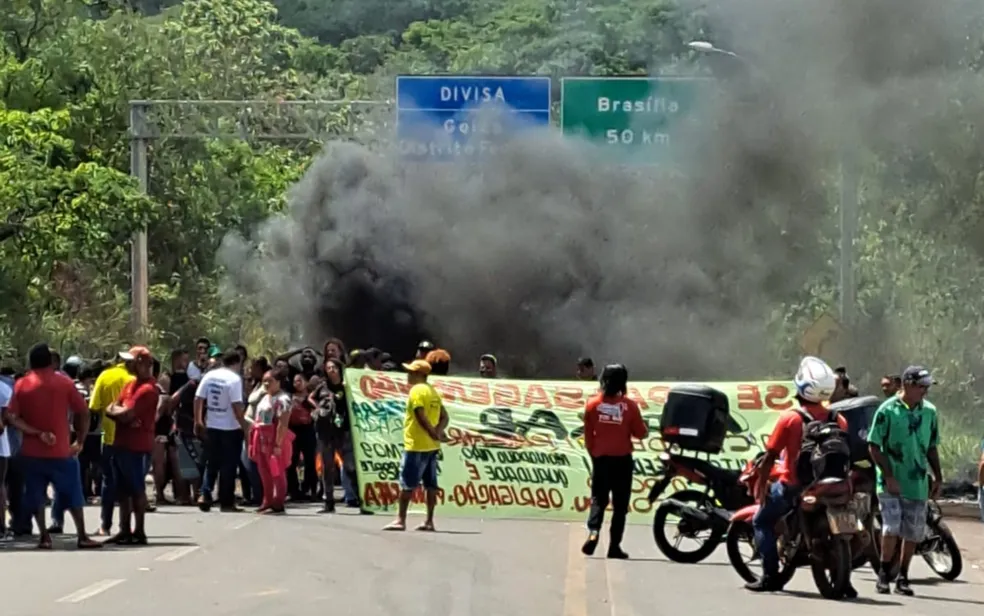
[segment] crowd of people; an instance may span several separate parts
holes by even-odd
[[[345,369],[350,368],[408,372],[411,382],[427,365],[426,374],[447,375],[451,365],[451,354],[428,341],[421,342],[410,364],[398,364],[390,354],[375,348],[348,351],[341,339],[328,339],[320,349],[304,347],[273,357],[252,357],[242,344],[224,351],[205,337],[196,340],[193,350],[175,349],[161,359],[144,346],[136,346],[107,360],[86,360],[74,355],[63,361],[57,349],[38,343],[28,354],[26,369],[0,368],[0,542],[39,533],[39,548],[50,548],[52,535],[64,532],[66,511],[74,522],[80,548],[98,548],[102,543],[89,537],[82,512],[86,504],[100,505],[99,525],[93,533],[116,545],[146,544],[145,515],[162,505],[182,505],[231,512],[254,506],[259,513],[284,514],[288,502],[323,502],[321,513],[335,512],[335,485],[341,486],[345,506],[369,513],[361,508],[345,390]],[[477,374],[484,378],[499,378],[497,357],[485,353],[477,359]],[[583,357],[576,364],[576,378],[595,380],[594,363]],[[430,468],[423,462],[412,469],[424,479]],[[152,476],[154,498],[147,498],[147,475]],[[430,435],[421,432],[417,440],[425,443]],[[44,520],[49,503],[51,521]]]

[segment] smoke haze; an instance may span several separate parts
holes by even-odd
[[[460,164],[414,165],[351,143],[331,142],[290,194],[288,212],[265,222],[252,239],[265,247],[259,254],[238,237],[227,237],[221,256],[233,288],[254,298],[274,325],[300,324],[309,343],[334,335],[357,347],[377,346],[405,358],[425,336],[451,351],[456,370],[473,370],[481,353],[495,353],[507,375],[570,377],[578,355],[627,363],[632,378],[760,378],[765,370],[782,370],[764,344],[769,309],[794,295],[812,276],[835,273],[820,255],[823,235],[831,231],[835,163],[840,151],[886,146],[931,148],[943,100],[935,93],[957,70],[969,26],[984,14],[979,2],[896,0],[810,2],[791,0],[731,0],[705,7],[713,28],[707,38],[754,61],[754,71],[708,56],[723,84],[694,111],[701,121],[678,141],[679,164],[673,173],[605,164],[604,152],[546,130],[515,140],[477,167]]]

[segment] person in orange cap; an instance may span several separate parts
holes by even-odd
[[[431,374],[437,376],[448,376],[451,358],[450,354],[444,349],[436,349],[429,352],[425,359],[432,367]]]
[[[422,484],[426,494],[426,520],[415,529],[421,531],[434,531],[434,511],[436,506],[438,487],[437,463],[443,431],[447,423],[447,414],[440,395],[426,380],[433,367],[425,360],[417,359],[403,366],[407,373],[407,382],[412,386],[409,393],[404,422],[404,451],[400,472],[401,491],[397,519],[383,529],[400,532],[406,529],[406,516],[413,491]]]
[[[148,540],[145,532],[144,521],[148,503],[146,495],[145,478],[148,471],[155,438],[155,424],[160,393],[153,375],[154,359],[149,349],[143,346],[136,346],[119,356],[125,361],[132,362],[133,372],[136,378],[125,385],[117,402],[107,410],[107,414],[117,425],[114,446],[113,470],[120,510],[120,532],[109,541],[119,545],[146,545]],[[134,525],[130,526],[132,512]]]

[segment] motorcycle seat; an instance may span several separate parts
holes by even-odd
[[[818,496],[834,496],[846,494],[850,492],[850,484],[847,480],[838,478],[824,478],[819,480],[807,488],[803,495]]]

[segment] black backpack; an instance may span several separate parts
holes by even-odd
[[[837,411],[830,411],[826,419],[819,421],[803,409],[796,409],[803,421],[803,437],[800,453],[796,463],[797,477],[801,485],[808,485],[820,479],[829,478],[846,479],[851,465],[851,451],[847,432],[841,428],[837,422],[838,415]]]

